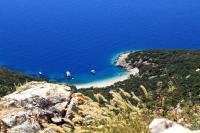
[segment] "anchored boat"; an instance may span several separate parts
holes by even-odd
[[[96,74],[96,70],[92,69],[90,72],[94,75]]]
[[[68,71],[66,72],[66,76],[68,79],[72,79],[72,77],[70,71]]]

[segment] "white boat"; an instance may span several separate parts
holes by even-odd
[[[96,74],[96,70],[92,69],[90,72],[94,75]]]
[[[41,72],[37,72],[40,74],[38,75],[43,75],[43,73]]]
[[[71,74],[68,70],[66,73],[67,78],[71,79]]]

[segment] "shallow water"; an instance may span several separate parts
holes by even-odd
[[[30,1],[26,0],[0,0],[0,64],[16,70],[22,71],[33,75],[37,75],[39,71],[44,72],[51,80],[55,80],[59,82],[69,82],[64,76],[65,71],[70,70],[75,79],[70,82],[77,83],[85,83],[113,77],[125,73],[111,64],[114,55],[123,51],[141,49],[162,49],[166,48],[185,49],[200,49],[200,0],[55,0],[34,0]],[[97,72],[96,76],[91,75],[90,70],[95,68]]]

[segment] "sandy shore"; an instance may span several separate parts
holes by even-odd
[[[80,84],[74,85],[78,88],[77,89],[85,88],[89,88],[93,87],[97,88],[106,87],[110,86],[118,82],[123,81],[129,78],[129,74],[128,73],[120,76],[118,76],[113,78],[100,81],[93,82],[84,84]]]
[[[112,78],[106,80],[98,81],[84,84],[80,84],[74,85],[78,88],[76,89],[86,88],[84,89],[91,88],[91,87],[98,88],[107,87],[112,85],[118,82],[123,81],[129,78],[131,74],[132,75],[135,75],[139,73],[139,69],[138,68],[134,68],[132,69],[128,68],[128,66],[125,60],[126,60],[126,59],[130,53],[131,52],[126,52],[122,54],[118,57],[117,58],[115,62],[115,65],[118,66],[125,68],[127,71],[127,73],[123,75],[122,75]]]

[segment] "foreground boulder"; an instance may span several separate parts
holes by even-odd
[[[29,109],[39,108],[44,109],[48,109],[53,106],[59,103],[65,102],[69,102],[71,94],[72,94],[74,90],[73,91],[70,87],[63,85],[54,84],[43,82],[31,82],[17,88],[17,91],[9,95],[5,96],[2,100],[4,103],[5,101],[4,106],[24,107],[25,107]]]
[[[22,133],[26,133],[42,131],[49,132],[59,129],[56,125],[59,125],[60,129],[63,128],[69,129],[69,130],[74,128],[71,119],[73,119],[73,113],[79,113],[78,106],[84,104],[91,100],[79,93],[76,93],[76,89],[65,85],[61,85],[43,82],[31,82],[24,85],[17,89],[17,91],[13,93],[2,98],[0,102],[1,113],[0,114],[0,132],[16,133],[17,132]]]
[[[193,131],[178,124],[172,121],[165,119],[154,119],[149,126],[150,130],[151,133],[200,133],[200,130],[196,131]]]

